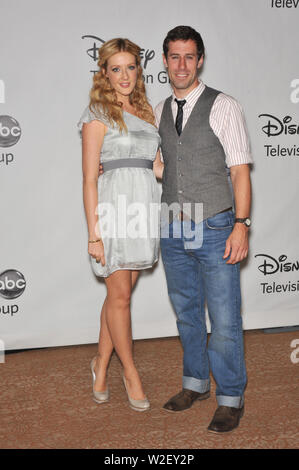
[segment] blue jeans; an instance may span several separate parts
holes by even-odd
[[[216,383],[216,396],[218,404],[238,408],[243,406],[244,399],[243,395],[247,380],[244,356],[242,321],[240,310],[241,303],[240,284],[240,264],[227,264],[223,258],[226,241],[232,230],[234,222],[234,213],[230,210],[216,215],[196,225],[193,221],[183,221],[175,220],[167,227],[169,238],[162,224],[161,229],[161,252],[167,280],[168,292],[177,316],[177,325],[184,351],[183,362],[183,387],[201,393],[208,391],[210,387],[210,368]],[[211,335],[207,345],[207,334],[205,312],[205,302],[206,300],[211,326]],[[196,235],[196,240],[190,238],[193,230]]]

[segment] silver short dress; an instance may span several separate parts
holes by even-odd
[[[78,124],[80,131],[84,123],[94,120],[100,120],[108,127],[100,153],[100,160],[104,168],[104,173],[98,178],[98,228],[103,241],[106,265],[103,265],[90,256],[93,271],[98,276],[107,277],[112,273],[118,270],[139,270],[152,267],[158,260],[159,246],[159,232],[160,190],[151,167],[160,145],[160,138],[156,127],[133,115],[124,111],[123,116],[128,132],[120,132],[116,124],[112,127],[103,114],[98,111],[94,113],[87,107],[84,111]]]

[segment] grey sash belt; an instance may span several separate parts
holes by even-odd
[[[153,161],[148,159],[132,158],[123,158],[125,159],[120,159],[108,161],[102,163],[103,172],[116,169],[118,168],[131,167],[153,169]]]

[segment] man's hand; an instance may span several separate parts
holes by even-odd
[[[99,165],[99,175],[100,177],[103,173],[103,167],[101,163]]]
[[[226,246],[224,254],[223,259],[229,258],[225,264],[235,264],[241,261],[247,257],[248,251],[248,229],[245,225],[240,223],[236,223],[231,233],[226,242]]]

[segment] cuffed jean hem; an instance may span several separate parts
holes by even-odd
[[[217,395],[216,397],[218,405],[219,406],[225,406],[237,408],[242,408],[244,404],[244,398],[243,396],[239,397],[231,396]]]
[[[197,379],[192,377],[184,376],[183,377],[183,388],[194,391],[200,393],[204,393],[210,390],[210,379]]]

